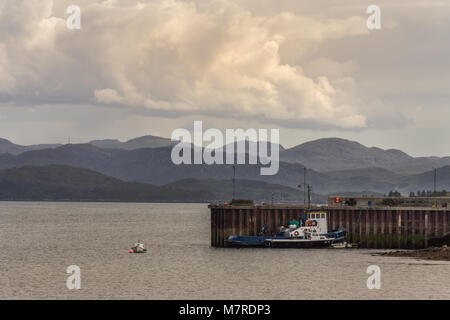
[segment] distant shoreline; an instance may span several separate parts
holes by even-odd
[[[65,203],[159,203],[163,204],[178,203],[182,203],[203,204],[208,204],[212,201],[187,201],[183,200],[177,201],[134,201],[112,200],[49,200],[27,199],[16,199],[6,200],[0,199],[0,202],[45,202],[52,203],[50,202],[58,203],[56,202]]]

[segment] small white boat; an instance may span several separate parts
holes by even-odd
[[[334,248],[339,249],[348,248],[352,248],[352,245],[346,242],[340,242],[338,243],[332,243],[331,247]]]
[[[139,239],[138,242],[130,249],[130,253],[143,253],[147,252],[147,250],[142,242],[141,243]]]

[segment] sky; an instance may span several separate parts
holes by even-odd
[[[338,137],[357,141],[365,145],[400,149],[414,156],[448,156],[450,105],[450,1],[400,0],[396,1],[332,0],[313,1],[309,0],[104,0],[0,0],[0,136],[19,144],[65,143],[70,135],[72,142],[79,143],[95,139],[114,138],[124,140],[148,134],[167,137],[177,128],[193,129],[194,120],[202,120],[204,128],[248,128],[280,129],[280,143],[286,147],[325,137]],[[72,5],[81,7],[81,29],[67,29],[67,8]],[[381,30],[369,30],[367,7],[376,4],[381,9]]]

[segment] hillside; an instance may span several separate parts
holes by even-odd
[[[399,180],[399,184],[398,189],[406,194],[408,192],[415,192],[419,190],[433,190],[434,180],[434,172],[435,171],[431,170],[420,174],[407,176]],[[436,186],[437,190],[450,190],[450,166],[445,166],[437,169],[437,173]]]
[[[229,201],[232,197],[232,180],[208,180],[188,179],[162,186],[157,186],[133,182],[126,182],[106,176],[91,170],[59,165],[50,165],[48,166],[28,166],[19,168],[0,170],[0,200],[10,200],[85,201],[97,201],[176,202],[200,202]],[[274,193],[274,201],[302,201],[302,193],[295,189],[283,186],[245,180],[236,180],[236,197],[270,202]],[[314,195],[313,200],[318,201],[323,201],[324,197]]]
[[[250,180],[236,180],[235,191],[235,198],[244,199],[252,199],[256,201],[263,201],[270,202],[272,199],[272,194],[275,202],[295,202],[299,203],[303,202],[303,190],[292,188],[277,184],[272,184]],[[213,193],[217,199],[229,199],[233,192],[233,185],[232,180],[218,180],[208,179],[204,180],[192,179],[184,179],[165,186],[170,187],[187,189],[194,191],[202,192],[203,189]],[[315,203],[326,203],[328,197],[313,193],[312,198]]]
[[[304,165],[315,171],[325,173],[333,171],[342,171],[377,167],[391,171],[397,174],[408,175],[421,173],[436,167],[442,167],[450,165],[450,157],[413,157],[400,150],[392,149],[385,150],[377,147],[367,147],[357,142],[336,138],[326,138],[307,142],[286,150],[279,144],[280,162]],[[112,149],[131,151],[137,151],[141,149],[149,149],[172,148],[176,143],[167,138],[148,135],[122,142],[116,139],[93,140],[85,144],[102,149]],[[62,146],[58,144],[22,146],[0,138],[0,154],[20,155],[25,152],[36,150],[53,149]],[[145,181],[153,183],[160,183],[156,181]],[[248,150],[248,142],[246,142],[246,150]],[[180,176],[177,180],[187,176]],[[108,153],[114,152],[109,150]]]
[[[171,160],[171,147],[148,149],[127,150],[121,149],[102,149],[89,144],[82,145],[66,145],[57,148],[25,152],[19,155],[0,154],[0,169],[15,168],[25,166],[43,166],[56,164],[88,169],[125,181],[131,181],[162,186],[163,185],[187,179],[209,180],[228,180],[232,179],[233,169],[231,165],[174,165]],[[320,194],[327,194],[339,192],[356,192],[367,191],[384,194],[396,189],[407,193],[419,190],[432,188],[432,172],[427,172],[417,175],[400,175],[383,168],[372,167],[359,169],[337,171],[322,173],[308,168],[307,182],[313,186],[313,192]],[[293,163],[281,162],[278,174],[274,176],[260,176],[260,165],[236,165],[236,178],[242,180],[252,180],[294,188],[303,183],[303,165],[299,163]],[[450,190],[450,180],[444,175],[439,174],[439,187]]]
[[[394,183],[399,180],[403,175],[398,174],[391,171],[383,168],[373,167],[367,167],[369,168],[364,168],[348,170],[335,171],[327,172],[326,174],[331,177],[339,179],[351,179],[360,177],[364,177],[374,179],[385,182],[390,183]]]
[[[166,187],[159,187],[146,184],[131,182],[126,182],[100,174],[90,170],[58,165],[52,165],[48,166],[37,167],[29,166],[26,167],[2,170],[0,172],[0,200],[72,200],[77,201],[81,200],[92,201],[191,201],[191,199],[195,199],[197,194],[188,190]],[[203,190],[205,197],[213,197],[207,190]]]
[[[170,141],[171,139],[148,135],[128,140],[129,141],[123,142],[116,139],[94,140],[89,142],[89,144],[102,148],[115,148],[119,149],[132,150],[146,148],[157,148],[171,146],[175,145],[177,142]]]
[[[375,147],[367,147],[357,142],[336,138],[327,138],[304,143],[295,147],[288,149],[281,153],[280,158],[283,161],[303,164],[318,171],[323,172],[343,170],[350,170],[373,167],[377,167],[387,169],[400,174],[411,174],[423,172],[434,167],[441,167],[446,165],[450,165],[450,157],[438,158],[440,157],[421,157],[415,158],[399,150],[393,149],[386,150]]]
[[[329,194],[341,192],[365,192],[385,194],[392,190],[398,190],[405,194],[414,191],[433,188],[433,164],[445,163],[446,158],[413,158],[397,150],[384,150],[377,148],[368,148],[355,142],[338,139],[323,139],[294,148],[297,157],[306,161],[307,170],[307,182],[313,186],[313,192],[320,194]],[[19,154],[0,154],[0,169],[16,168],[26,166],[37,166],[60,165],[89,169],[120,180],[136,182],[161,186],[188,179],[207,180],[230,180],[233,173],[233,165],[174,165],[171,160],[172,146],[133,149],[132,146],[138,146],[141,141],[152,141],[154,137],[149,136],[131,140],[125,143],[130,149],[112,147],[119,142],[115,140],[102,140],[99,147],[89,144],[71,144],[38,150],[26,151]],[[236,179],[258,181],[270,184],[275,184],[296,189],[298,184],[303,184],[303,172],[304,166],[302,162],[286,160],[286,151],[294,155],[292,149],[285,150],[280,149],[282,159],[278,174],[271,176],[260,176],[261,165],[236,165]],[[434,166],[440,168],[438,176],[438,189],[450,189],[450,178],[446,177],[447,166]],[[422,171],[411,173],[397,173],[410,170],[413,165],[427,168]],[[339,168],[348,166],[352,168],[321,172],[311,168]],[[401,170],[390,169],[379,165],[395,167],[404,165]],[[7,145],[11,146],[11,142],[0,141],[0,145]],[[329,143],[333,147],[326,147]],[[374,163],[378,165],[367,166]]]
[[[308,166],[320,171],[329,171],[353,169],[371,167],[390,167],[399,163],[407,161],[413,158],[398,150],[388,151],[376,147],[368,148],[357,142],[335,138],[328,138],[307,142],[287,150],[282,156],[282,159],[291,162],[301,162]]]
[[[17,155],[24,152],[28,151],[44,149],[48,149],[57,147],[62,145],[54,144],[48,144],[36,145],[26,146],[15,144],[10,141],[6,139],[1,139],[0,137],[0,154],[8,154]]]
[[[82,145],[67,145],[53,149],[26,152],[16,156],[4,154],[0,156],[0,169],[27,166],[37,166],[57,164],[90,169],[123,180],[162,185],[180,180],[192,178],[197,179],[231,179],[233,170],[231,165],[175,165],[171,160],[171,147],[148,149],[127,150],[119,149],[103,149],[87,144]],[[238,179],[263,181],[269,183],[274,183],[294,187],[303,182],[303,165],[290,163],[280,163],[280,170],[276,176],[260,176],[260,165],[236,165],[236,173]],[[313,170],[308,170],[308,177],[315,186],[317,192],[326,188],[329,178]]]

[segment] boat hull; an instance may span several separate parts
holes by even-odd
[[[267,246],[265,243],[266,240],[276,239],[281,240],[289,240],[294,239],[299,240],[303,239],[302,237],[298,238],[294,238],[283,236],[278,236],[269,235],[267,236],[231,236],[225,241],[225,245],[228,247],[248,248],[263,247]],[[342,230],[335,230],[323,235],[335,242],[335,243],[340,242],[345,240],[345,236]]]
[[[321,248],[330,247],[333,242],[333,239],[319,240],[313,240],[293,239],[273,239],[265,241],[265,246],[273,248]]]
[[[266,240],[278,238],[279,239],[289,239],[289,237],[284,237],[264,236],[232,236],[225,240],[226,247],[231,247],[246,248],[255,247],[265,247],[265,242]]]

